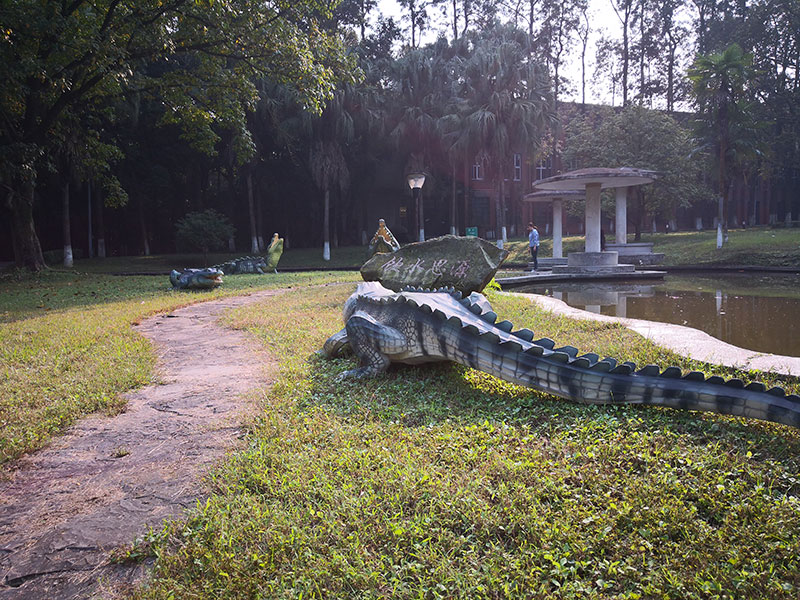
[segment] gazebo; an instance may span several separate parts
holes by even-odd
[[[567,266],[553,266],[553,273],[578,273],[582,272],[595,273],[620,274],[634,271],[633,265],[622,265],[618,263],[618,251],[601,251],[601,224],[600,193],[602,189],[613,188],[617,190],[616,198],[617,206],[617,237],[622,244],[626,242],[626,233],[627,212],[625,188],[650,183],[655,179],[656,172],[626,167],[620,168],[591,168],[572,171],[536,181],[533,185],[535,191],[561,192],[578,190],[583,192],[586,198],[585,251],[581,253],[569,253]]]

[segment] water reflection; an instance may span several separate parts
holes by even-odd
[[[668,275],[659,284],[641,284],[618,282],[597,283],[593,282],[552,284],[517,288],[513,291],[550,295],[562,300],[571,306],[601,314],[679,324],[702,330],[717,338],[734,345],[760,352],[794,356],[800,355],[800,275],[764,275],[736,274],[717,276]]]

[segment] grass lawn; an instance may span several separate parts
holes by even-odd
[[[314,353],[340,326],[341,307],[353,286],[308,287],[316,283],[357,279],[357,274],[327,273],[227,277],[222,289],[202,294],[172,292],[165,277],[129,277],[51,272],[0,281],[0,455],[3,461],[40,446],[84,413],[120,410],[120,393],[151,381],[154,356],[149,344],[129,327],[146,316],[193,302],[265,287],[298,288],[254,306],[235,310],[225,318],[231,326],[249,330],[280,359],[281,375],[262,398],[263,412],[250,427],[246,449],[233,456],[210,477],[210,496],[183,520],[151,532],[129,551],[129,559],[157,556],[152,582],[134,594],[140,598],[657,598],[797,598],[800,588],[800,432],[786,426],[656,408],[579,406],[503,382],[473,370],[448,364],[396,368],[374,380],[338,382],[335,376],[354,365],[352,359],[326,361]],[[500,317],[581,349],[640,363],[672,364],[727,376],[737,373],[685,360],[616,325],[576,321],[547,314],[524,299],[492,293],[491,299]],[[797,379],[758,376],[762,381],[800,393]]]
[[[254,276],[243,275],[226,277],[223,286],[212,292],[173,292],[167,277],[117,277],[87,273],[45,272],[40,275],[5,276],[0,281],[0,463],[42,446],[53,435],[63,430],[82,415],[99,410],[113,413],[123,409],[120,393],[151,382],[155,355],[148,341],[131,329],[131,325],[149,315],[173,309],[190,303],[263,288],[294,286],[351,278],[357,275],[321,273]]]
[[[654,242],[653,252],[665,254],[664,265],[737,265],[800,267],[800,228],[759,228],[730,229],[729,240],[720,250],[716,250],[716,231],[696,231],[665,234],[642,234],[642,242]],[[528,262],[527,239],[513,239],[505,247],[511,252],[507,262]],[[583,251],[585,239],[581,236],[570,236],[563,239],[564,253]],[[552,238],[543,238],[539,253],[540,258],[552,256]],[[607,235],[608,242],[613,243],[614,235]],[[634,238],[629,235],[629,242]]]
[[[797,598],[800,589],[800,432],[784,426],[654,408],[579,406],[503,382],[472,370],[450,364],[392,368],[388,374],[371,380],[338,382],[335,376],[354,365],[353,359],[327,361],[313,354],[340,325],[340,310],[351,286],[297,290],[229,314],[229,325],[251,331],[281,359],[281,375],[263,398],[263,412],[252,427],[246,450],[234,456],[212,476],[213,494],[183,522],[168,524],[132,549],[130,557],[157,556],[152,582],[136,594],[141,598]],[[494,294],[490,297],[500,317],[581,349],[645,363],[673,364],[731,376],[731,370],[708,367],[676,356],[618,326],[550,316],[523,299]],[[797,380],[785,380],[787,390],[800,390]]]
[[[664,234],[643,234],[642,241],[654,242],[654,252],[665,252],[665,265],[720,265],[800,266],[800,228],[751,228],[744,230],[730,230],[730,241],[721,251],[716,250],[716,233],[711,231]],[[175,254],[132,257],[115,257],[76,260],[74,269],[68,270],[54,264],[54,270],[75,273],[142,273],[167,272],[174,268],[205,266],[202,255]],[[317,268],[358,268],[366,261],[366,248],[359,246],[331,248],[331,261],[323,261],[321,248],[290,249],[284,252],[277,269]],[[505,246],[509,253],[506,263],[527,263],[530,258],[526,238],[513,238]],[[563,239],[563,254],[584,250],[584,236],[568,236]],[[208,255],[208,264],[217,264],[244,255],[240,253],[217,253]],[[542,236],[539,257],[552,257],[552,238]],[[609,234],[608,241],[613,242],[614,236]]]

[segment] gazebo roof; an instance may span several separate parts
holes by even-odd
[[[618,168],[591,168],[575,170],[533,182],[533,186],[535,190],[557,191],[562,190],[580,190],[591,184],[600,184],[602,189],[626,187],[651,183],[657,176],[655,171],[626,167]]]
[[[557,199],[580,198],[585,198],[585,190],[576,190],[556,190],[552,191],[546,190],[529,193],[524,196],[522,201],[534,203],[549,203]]]

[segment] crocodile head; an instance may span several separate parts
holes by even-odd
[[[173,286],[178,289],[211,289],[219,286],[222,282],[223,271],[215,268],[204,268],[202,269],[185,269],[180,272],[175,270],[171,271],[170,280]]]

